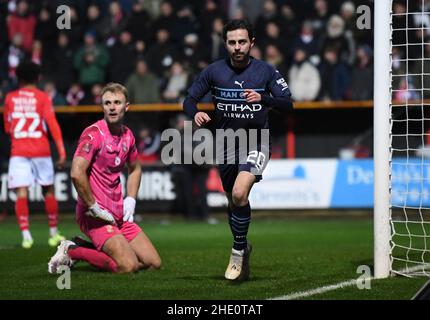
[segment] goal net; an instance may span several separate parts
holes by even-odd
[[[424,0],[392,0],[391,7],[391,60],[390,151],[389,159],[390,189],[390,199],[389,222],[391,227],[390,252],[390,272],[409,276],[418,275],[430,276],[430,115],[430,1]],[[379,67],[375,64],[375,73]]]

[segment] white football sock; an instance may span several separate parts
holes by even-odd
[[[28,240],[31,241],[32,239],[32,237],[30,232],[27,228],[27,230],[23,230],[22,233],[23,238],[24,240]]]
[[[232,253],[237,254],[235,255],[243,256],[244,254],[244,249],[242,250],[237,250],[233,248],[232,249]]]
[[[55,236],[58,232],[57,227],[50,227],[50,235],[51,237]]]

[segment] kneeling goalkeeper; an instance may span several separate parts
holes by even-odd
[[[133,220],[137,193],[140,185],[141,169],[137,159],[137,153],[135,145],[135,139],[130,129],[122,124],[125,113],[129,107],[127,89],[118,83],[110,83],[102,91],[102,104],[104,115],[104,119],[98,121],[85,129],[80,138],[73,160],[71,172],[72,180],[78,194],[78,202],[76,208],[76,215],[81,231],[87,235],[92,241],[92,248],[67,240],[62,241],[58,248],[57,252],[51,259],[48,265],[48,271],[55,274],[59,266],[64,265],[70,266],[76,261],[83,260],[100,269],[117,273],[123,273],[134,272],[143,268],[160,268],[161,260],[156,250],[147,236]],[[126,163],[128,168],[127,197],[123,200],[120,174]]]

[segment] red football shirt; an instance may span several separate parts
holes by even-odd
[[[5,100],[4,113],[4,119],[5,131],[10,135],[12,144],[11,151],[11,156],[36,157],[42,157],[51,156],[50,147],[48,137],[48,127],[56,145],[60,157],[65,157],[65,151],[61,131],[57,121],[50,97],[45,92],[32,87],[25,87],[9,93],[8,93]]]

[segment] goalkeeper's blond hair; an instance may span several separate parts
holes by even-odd
[[[101,97],[107,92],[115,93],[119,92],[123,94],[125,96],[126,102],[129,102],[128,95],[128,91],[126,88],[126,87],[119,83],[110,82],[104,87],[103,88],[101,92]]]

